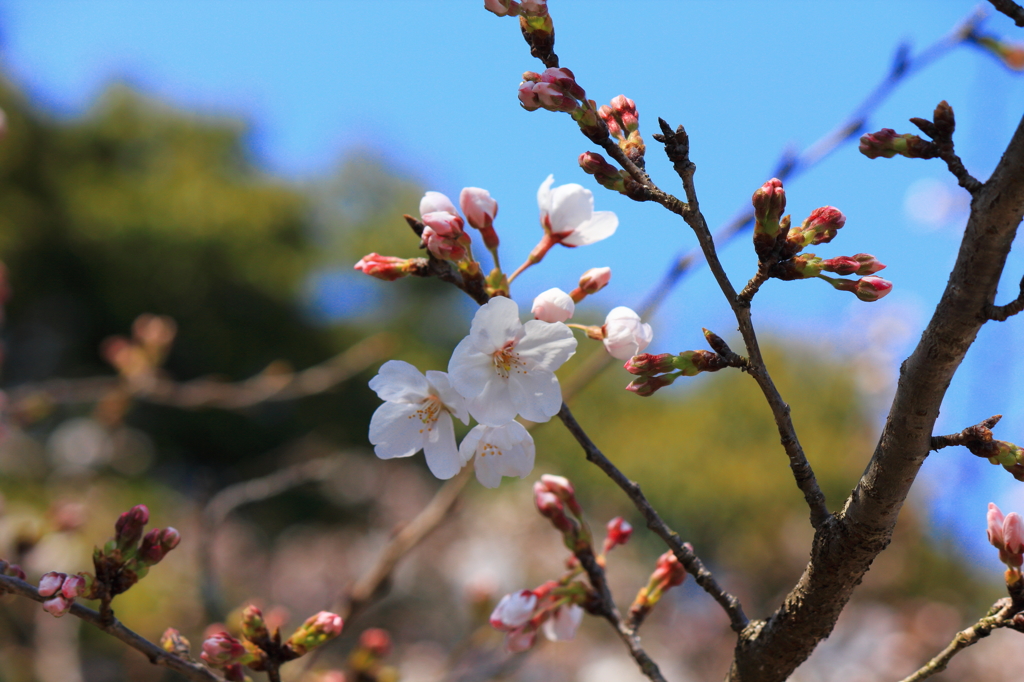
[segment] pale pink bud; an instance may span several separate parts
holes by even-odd
[[[563,291],[557,288],[552,288],[538,295],[533,302],[532,313],[537,320],[552,323],[558,322],[563,323],[574,315],[575,305],[571,297]]]
[[[881,270],[887,267],[878,261],[875,257],[869,254],[859,253],[852,257],[860,264],[856,274],[861,276],[872,275]]]
[[[513,0],[484,0],[484,6],[486,10],[491,12],[500,17],[510,14],[512,6],[516,4]]]
[[[596,293],[606,286],[610,282],[611,274],[611,269],[608,267],[601,267],[588,269],[581,277],[579,281],[579,288],[588,295]]]
[[[518,97],[522,107],[528,111],[535,111],[541,108],[541,102],[537,93],[534,91],[535,83],[531,81],[523,81],[518,88]]]
[[[55,595],[61,588],[64,582],[67,578],[67,574],[58,572],[51,571],[43,575],[40,580],[38,589],[39,596],[48,597]]]
[[[582,620],[584,612],[580,605],[570,604],[556,609],[551,618],[544,622],[544,634],[551,641],[565,641],[573,638]]]
[[[565,477],[547,474],[542,475],[538,484],[543,486],[548,491],[557,496],[561,501],[565,503],[576,516],[580,516],[582,512],[581,508],[575,496],[574,488],[570,481]]]
[[[536,630],[528,627],[524,627],[507,633],[505,640],[505,646],[506,650],[512,653],[516,653],[529,650],[534,645],[536,638]]]
[[[86,589],[86,581],[81,575],[69,575],[64,581],[61,589],[61,593],[63,597],[69,600],[73,600],[83,594]]]
[[[505,595],[497,604],[490,617],[490,625],[499,630],[508,632],[524,625],[531,619],[538,600],[535,594],[528,589]]]
[[[577,100],[573,97],[565,93],[562,87],[554,83],[541,82],[534,85],[533,90],[543,108],[553,111],[570,112],[577,108]]]
[[[854,292],[857,297],[862,301],[871,302],[875,301],[887,295],[893,287],[893,283],[878,277],[870,276],[860,279],[857,283]]]
[[[480,230],[490,227],[498,211],[498,204],[490,195],[487,190],[473,187],[467,187],[462,190],[459,197],[459,203],[467,221],[473,227]]]
[[[1003,539],[1006,551],[1012,554],[1021,554],[1024,550],[1024,518],[1019,514],[1014,511],[1006,515],[1003,524]]]
[[[58,595],[42,603],[43,609],[51,615],[59,618],[66,614],[70,609],[73,602],[60,595]]]
[[[453,212],[441,211],[435,211],[424,214],[421,219],[424,224],[432,229],[441,236],[446,237],[457,237],[462,234],[464,222],[462,218],[457,215]]]
[[[541,75],[541,82],[554,84],[558,86],[562,93],[576,100],[580,100],[585,98],[585,92],[581,86],[579,86],[572,71],[567,68],[556,68],[547,68]]]
[[[547,0],[522,0],[521,5],[522,11],[527,14],[536,16],[545,14],[548,12],[547,5]]]
[[[246,651],[243,644],[228,633],[222,631],[207,638],[203,643],[201,657],[208,664],[215,667],[222,667],[234,663],[238,659],[245,655]]]
[[[631,525],[621,517],[615,517],[607,523],[607,535],[604,543],[603,552],[606,553],[617,546],[626,544],[631,536],[633,529]]]
[[[603,328],[603,341],[607,351],[614,357],[621,360],[626,360],[640,353],[649,345],[653,338],[653,332],[650,325],[642,322],[638,314],[626,307],[621,306],[615,308],[608,313]]]
[[[419,205],[419,209],[421,217],[433,212],[445,212],[456,215],[457,211],[453,203],[447,196],[442,193],[434,191],[427,191],[422,198]]]
[[[1004,544],[1003,529],[1004,517],[997,505],[989,502],[987,516],[987,532],[988,540],[992,545],[1001,550],[1004,549]]]
[[[362,632],[359,638],[359,646],[367,650],[377,657],[380,658],[386,657],[390,652],[392,647],[392,641],[389,634],[386,630],[379,628],[370,628]]]
[[[413,260],[394,257],[382,256],[376,253],[371,253],[359,260],[355,265],[355,269],[373,277],[386,281],[394,281],[408,275]]]

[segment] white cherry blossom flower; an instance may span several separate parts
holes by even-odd
[[[527,429],[515,420],[501,426],[495,427],[480,425],[474,427],[463,439],[458,451],[464,465],[476,457],[475,472],[478,480],[484,487],[497,488],[503,476],[524,478],[533,470],[535,456],[535,444]]]
[[[410,456],[423,449],[430,472],[440,479],[448,479],[455,475],[464,465],[456,447],[452,415],[468,424],[468,418],[465,398],[452,388],[448,375],[443,372],[428,371],[425,376],[413,366],[403,361],[392,360],[385,363],[369,385],[385,403],[373,413],[369,430],[369,439],[377,456],[383,459]]]
[[[553,188],[553,175],[549,175],[539,188],[537,196],[542,226],[558,241],[564,245],[573,247],[591,244],[611,236],[618,227],[618,219],[614,211],[593,211],[594,202],[592,192],[580,185],[572,183]]]
[[[457,210],[452,202],[447,196],[442,193],[434,191],[427,191],[421,199],[419,207],[421,217],[432,212],[446,212],[457,216]]]
[[[583,618],[584,611],[579,605],[572,604],[557,608],[551,617],[543,623],[543,630],[546,637],[551,641],[561,641],[568,640],[573,638]]]
[[[489,426],[501,426],[513,420],[517,414],[535,422],[546,422],[559,411],[562,401],[560,387],[553,372],[574,354],[577,343],[570,329],[561,323],[550,323],[534,320],[521,324],[517,303],[505,297],[495,297],[479,308],[472,323],[470,334],[460,342],[454,351],[448,367],[452,386],[469,401],[469,411],[479,423]]]
[[[604,337],[603,341],[607,351],[614,357],[623,360],[627,360],[642,352],[649,345],[653,338],[653,333],[650,325],[641,321],[639,315],[628,307],[620,306],[611,310],[608,314],[603,327]]]
[[[569,295],[560,289],[553,288],[539,294],[533,301],[532,312],[535,318],[542,321],[551,323],[558,322],[564,322],[573,316],[575,308],[575,303]]]
[[[490,617],[490,625],[499,630],[507,632],[523,626],[531,619],[538,600],[535,594],[529,590],[520,590],[522,591],[507,594],[498,602]]]

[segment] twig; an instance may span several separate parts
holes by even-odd
[[[222,678],[197,662],[187,660],[168,652],[124,626],[120,621],[112,617],[105,622],[100,613],[75,602],[68,613],[91,624],[146,656],[152,664],[165,667],[175,671],[189,679],[198,682],[225,682]],[[0,591],[9,592],[42,603],[48,598],[40,596],[37,589],[28,583],[17,578],[0,574]]]
[[[693,551],[684,545],[679,536],[662,519],[643,494],[638,484],[628,479],[597,447],[577,422],[568,407],[564,402],[558,416],[583,449],[588,460],[595,464],[603,471],[624,491],[644,517],[648,527],[664,541],[699,585],[718,602],[728,615],[732,629],[737,632],[742,631],[749,623],[738,600],[719,586],[713,577]]]
[[[996,321],[1004,321],[1010,317],[1019,313],[1024,309],[1024,278],[1022,278],[1019,289],[1020,293],[1016,299],[1005,305],[997,306],[990,304],[986,306],[985,313],[988,319]]]
[[[148,402],[183,409],[218,408],[232,410],[241,410],[265,403],[298,399],[326,392],[381,359],[393,353],[397,345],[393,334],[379,333],[367,338],[326,361],[301,371],[275,374],[262,373],[244,381],[232,383],[203,378],[182,382],[155,376],[149,382],[132,385],[117,377],[98,377],[83,379],[58,379],[15,387],[8,392],[15,412],[18,406],[41,399],[52,404],[68,404],[96,402],[114,390],[125,389],[134,398]]]
[[[904,678],[901,682],[918,682],[945,670],[951,659],[962,650],[990,635],[992,631],[999,628],[1010,627],[1019,630],[1021,626],[1015,622],[1014,615],[1019,611],[1019,607],[1014,607],[1013,599],[1005,598],[995,604],[991,609],[997,611],[992,615],[984,617],[972,626],[958,633],[946,648],[925,665],[908,677]]]
[[[959,433],[941,436],[932,436],[929,450],[936,451],[947,447],[960,445],[970,447],[993,441],[991,430],[1001,419],[1003,415],[995,415],[973,426],[965,428]]]
[[[1012,19],[1018,27],[1024,27],[1024,8],[1012,0],[989,0],[990,3],[1000,12]]]
[[[598,600],[599,614],[609,622],[626,645],[631,655],[646,677],[657,682],[666,682],[656,664],[644,650],[634,629],[624,622],[615,604],[605,578],[604,570],[598,563],[590,548],[574,553],[586,572]]]

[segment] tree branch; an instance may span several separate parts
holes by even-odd
[[[693,551],[682,542],[678,534],[668,527],[642,493],[639,485],[627,478],[597,447],[577,422],[568,407],[564,402],[558,416],[583,449],[588,460],[596,465],[603,471],[624,491],[644,517],[648,527],[664,541],[699,585],[719,603],[729,618],[732,629],[737,632],[742,631],[749,622],[738,599],[721,588]]]
[[[168,652],[124,626],[120,621],[112,617],[108,620],[104,620],[100,613],[74,602],[71,607],[70,614],[98,628],[146,656],[152,664],[168,668],[195,682],[225,682],[222,678],[199,663],[185,659]],[[31,599],[41,603],[48,599],[39,595],[37,589],[28,583],[17,578],[0,574],[0,592],[7,592]]]
[[[1003,415],[995,415],[973,426],[965,428],[959,433],[942,436],[932,436],[930,443],[929,451],[936,451],[947,447],[959,445],[963,446],[976,445],[986,441],[991,442],[992,438],[991,430],[1001,419]]]
[[[988,304],[985,309],[985,318],[996,321],[1004,321],[1010,317],[1019,313],[1024,309],[1024,279],[1023,277],[1018,288],[1020,292],[1017,298],[1006,305],[996,306],[992,304]]]
[[[989,0],[990,3],[1000,12],[1012,19],[1018,27],[1024,27],[1024,7],[1011,0]]]

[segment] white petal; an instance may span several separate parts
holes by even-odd
[[[373,444],[376,455],[382,459],[411,456],[423,447],[425,439],[425,426],[416,414],[419,404],[385,402],[372,415],[369,431],[369,440]]]
[[[531,473],[534,467],[535,457],[535,444],[527,429],[520,423],[514,421],[495,430],[501,432],[495,440],[500,442],[503,454],[500,470],[503,476],[523,478]]]
[[[424,445],[424,452],[428,467],[433,475],[438,478],[444,480],[451,478],[461,470],[462,462],[457,449],[454,432],[454,426],[450,414],[442,412],[431,430],[431,436]]]
[[[450,360],[448,368],[448,377],[453,388],[461,395],[468,399],[472,399],[483,392],[488,382],[497,378],[492,355],[479,352],[471,336],[467,336],[457,345]]]
[[[369,386],[382,400],[394,402],[419,402],[429,394],[428,382],[421,372],[414,366],[404,361],[392,360],[383,364],[380,368],[377,376],[370,380]]]
[[[543,214],[551,212],[551,187],[554,181],[553,175],[549,175],[541,185],[538,190],[537,197],[538,204],[541,214],[541,218],[543,221]]]
[[[469,408],[470,414],[481,424],[492,426],[499,426],[513,420],[517,412],[509,391],[510,380],[498,378],[496,374],[493,380],[489,382],[482,393],[470,401]]]
[[[499,350],[508,342],[518,340],[522,333],[522,324],[519,317],[518,305],[511,299],[502,296],[498,296],[491,299],[477,310],[472,323],[470,335],[473,339],[477,349],[482,352],[489,353]]]
[[[581,246],[591,244],[602,240],[614,234],[618,225],[618,219],[616,213],[609,211],[600,211],[594,213],[592,218],[585,222],[578,225],[574,232],[563,240],[564,244],[571,246]]]
[[[614,308],[607,314],[605,324],[620,320],[630,320],[640,322],[640,316],[633,310],[625,306],[619,306]]]
[[[509,377],[509,392],[515,409],[526,419],[536,422],[546,422],[560,410],[562,402],[562,397],[558,381],[554,374],[542,369],[535,369],[525,373]]]
[[[466,399],[452,387],[449,376],[445,372],[433,371],[427,371],[426,379],[435,390],[435,394],[440,398],[446,409],[465,424],[468,424],[468,410]]]
[[[472,460],[476,455],[479,443],[489,427],[482,425],[477,425],[465,436],[459,446],[459,455],[463,465]]]
[[[550,214],[552,232],[556,234],[573,231],[581,224],[591,219],[593,214],[593,194],[588,190],[577,184],[571,183],[555,188],[552,193],[552,208]]]
[[[540,293],[534,300],[532,307],[532,312],[535,318],[544,322],[564,322],[574,316],[575,304],[571,297],[559,288],[553,288]]]
[[[553,372],[568,360],[575,353],[577,342],[570,328],[561,323],[548,323],[537,320],[530,320],[524,326],[524,335],[515,349],[520,356],[528,361],[528,369],[538,368]]]
[[[486,456],[482,457],[477,457],[475,465],[475,474],[477,479],[480,484],[487,488],[496,488],[501,484],[502,475],[499,470],[498,466],[500,458],[495,456]]]
[[[442,211],[457,215],[457,210],[452,202],[447,196],[442,193],[434,191],[428,191],[421,199],[419,207],[420,215],[422,216],[428,213]]]
[[[544,623],[544,634],[550,641],[568,640],[573,638],[583,617],[583,609],[577,605],[569,605],[558,608],[552,617]]]

